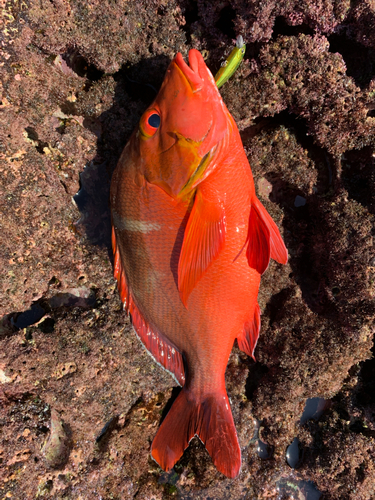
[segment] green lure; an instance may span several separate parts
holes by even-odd
[[[230,54],[227,60],[223,63],[221,67],[215,76],[215,80],[218,88],[219,88],[232,76],[239,66],[245,54],[246,46],[244,43],[243,36],[239,35],[236,41],[236,45]]]

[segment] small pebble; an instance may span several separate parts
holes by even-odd
[[[289,466],[294,469],[298,467],[301,464],[303,452],[299,439],[296,437],[293,441],[288,447],[286,453],[286,460]]]
[[[65,429],[64,424],[56,410],[52,408],[51,413],[50,435],[42,449],[47,465],[53,468],[59,467],[66,463],[70,453],[69,444],[69,439]]]
[[[305,206],[306,202],[306,199],[304,197],[297,195],[294,202],[294,206],[298,208],[299,207]]]

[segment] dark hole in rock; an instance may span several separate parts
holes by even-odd
[[[236,34],[234,30],[234,21],[236,14],[234,10],[231,6],[228,5],[221,10],[219,19],[216,23],[216,27],[218,28],[231,39],[236,39]]]
[[[357,434],[362,434],[366,436],[370,436],[374,438],[375,436],[375,431],[368,428],[361,420],[357,419],[356,418],[349,426],[350,431],[351,431]]]
[[[79,113],[76,106],[74,102],[66,101],[62,103],[61,102],[60,107],[61,111],[66,115],[78,115]]]
[[[279,317],[282,317],[283,312],[282,311],[284,303],[288,301],[290,297],[293,293],[293,289],[286,288],[282,290],[278,293],[273,295],[270,300],[265,309],[264,314],[269,316],[269,321],[270,327],[275,321],[277,322]]]
[[[310,419],[317,421],[322,415],[326,409],[330,407],[331,404],[329,400],[326,400],[322,398],[317,397],[315,398],[310,398],[306,400],[306,404],[302,415],[300,420],[300,424],[303,425]]]
[[[373,356],[372,358],[362,363],[361,364],[361,368],[359,374],[359,383],[356,389],[355,397],[357,404],[366,408],[369,407],[373,407],[375,404],[375,345],[371,351]]]
[[[104,74],[104,72],[98,69],[94,64],[90,64],[77,50],[73,49],[69,50],[61,56],[64,60],[69,68],[71,68],[79,77],[84,77],[93,82],[99,80]]]
[[[49,432],[49,428],[47,426],[43,425],[38,425],[37,430],[40,433],[47,434],[45,433]]]
[[[25,130],[27,133],[27,138],[33,141],[37,141],[39,140],[37,132],[31,127],[26,127]]]
[[[306,205],[306,198],[303,197],[299,195],[297,195],[294,202],[294,206],[297,208],[302,207]]]
[[[300,286],[304,300],[310,309],[317,314],[324,314],[331,315],[332,311],[327,304],[326,294],[319,275],[316,274],[311,253],[306,245],[302,250],[299,262],[299,271],[295,278],[298,285]],[[309,221],[311,225],[313,222]]]
[[[160,422],[160,426],[163,421],[164,420],[173,404],[181,390],[181,387],[175,387],[172,389],[172,393],[171,396],[167,402],[162,412]]]
[[[366,147],[360,150],[347,151],[341,161],[342,167],[342,179],[345,188],[348,192],[349,198],[353,199],[368,209],[371,213],[375,214],[375,174],[373,152],[371,147]]]
[[[23,329],[40,321],[46,313],[45,309],[37,303],[35,303],[27,310],[18,314],[16,313],[12,322],[15,327],[19,329]]]
[[[109,437],[110,433],[116,428],[119,418],[119,415],[115,415],[105,424],[96,438],[96,443],[100,443],[103,441],[104,437]]]
[[[275,39],[280,35],[285,36],[297,36],[300,34],[310,35],[314,35],[314,30],[304,23],[299,25],[294,26],[287,23],[286,19],[282,16],[278,16],[275,20],[272,38]]]
[[[364,464],[360,464],[360,465],[356,470],[356,476],[359,483],[361,483],[365,480],[366,476],[366,473],[367,469]]]
[[[286,460],[289,466],[294,469],[298,468],[301,465],[303,457],[303,448],[297,436],[287,448],[286,453]]]
[[[249,366],[249,373],[246,381],[245,392],[247,399],[251,400],[261,380],[267,373],[269,369],[266,365],[262,365],[261,363],[257,362]]]
[[[344,60],[347,69],[346,74],[352,77],[357,85],[362,89],[366,88],[375,74],[375,50],[360,43],[342,34],[333,34],[327,37],[330,45],[329,51],[333,53],[340,53]]]
[[[66,126],[67,124],[67,120],[65,119],[60,119],[60,125],[54,129],[62,135],[65,133]]]
[[[17,332],[18,330],[14,324],[14,320],[17,316],[18,313],[10,313],[0,318],[0,338],[4,337],[9,336]]]
[[[185,18],[186,24],[181,28],[185,31],[186,35],[187,44],[191,43],[192,24],[198,21],[199,17],[198,2],[192,1],[186,5],[186,7],[183,13]]]
[[[300,480],[293,477],[287,478],[282,478],[276,482],[276,487],[278,494],[279,492],[278,500],[285,499],[293,499],[300,498],[304,500],[318,500],[321,498],[322,494],[316,487],[312,481]]]
[[[37,132],[31,127],[26,127],[25,130],[27,133],[28,140],[29,139],[33,141],[38,143],[35,147],[37,151],[41,154],[45,154],[44,152],[44,148],[48,146],[48,143],[43,141],[39,140]]]
[[[89,308],[94,307],[96,300],[95,292],[85,287],[73,289],[68,289],[64,292],[59,293],[50,299],[49,300],[49,304],[52,309],[55,309],[61,307],[74,307]]]
[[[91,131],[99,140],[102,134],[102,126],[100,120],[96,118],[90,117],[85,117],[83,121],[83,126],[87,129]]]
[[[40,323],[39,322],[38,328],[44,333],[53,333],[55,324],[55,320],[51,318],[46,318],[45,320]]]
[[[341,291],[339,287],[333,287],[331,291],[332,291],[332,295],[336,297],[337,296],[339,295]]]

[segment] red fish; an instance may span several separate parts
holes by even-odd
[[[271,257],[281,263],[287,263],[287,252],[277,227],[256,196],[251,170],[235,123],[222,100],[213,77],[199,52],[191,49],[188,66],[179,52],[170,65],[159,93],[152,105],[146,110],[122,154],[113,177],[111,187],[111,202],[113,229],[114,270],[125,310],[130,313],[134,328],[142,342],[158,363],[174,375],[182,389],[159,429],[152,444],[152,456],[165,471],[172,468],[195,435],[204,443],[217,469],[230,478],[237,477],[241,464],[241,453],[225,386],[225,370],[235,338],[241,350],[253,357],[260,327],[260,311],[257,300],[260,277],[267,267]]]

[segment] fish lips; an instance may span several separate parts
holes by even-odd
[[[178,53],[173,61],[176,65],[189,85],[194,94],[201,93],[201,105],[205,107],[209,116],[211,117],[211,125],[199,148],[198,154],[203,157],[212,149],[214,145],[219,143],[227,131],[228,127],[228,111],[222,99],[213,76],[207,66],[200,52],[193,48],[189,52],[189,66],[184,60],[181,53]]]
[[[204,79],[202,79],[199,72],[201,59],[205,67],[205,64],[203,58],[199,52],[194,50],[189,50],[189,66],[185,61],[181,53],[178,53],[175,58],[174,61],[181,71],[187,80],[192,89],[193,93],[200,91],[204,85]]]

